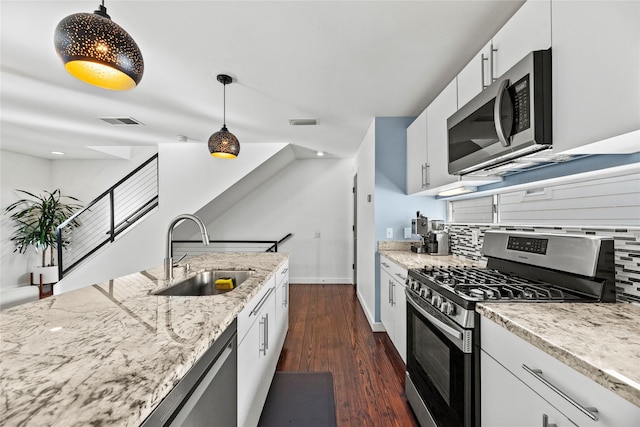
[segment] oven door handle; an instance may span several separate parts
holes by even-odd
[[[462,340],[463,336],[462,332],[459,331],[451,327],[435,317],[426,311],[415,302],[413,301],[412,297],[409,293],[407,300],[420,314],[426,318],[436,327],[443,332],[453,337],[458,340]]]

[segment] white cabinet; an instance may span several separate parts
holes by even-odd
[[[275,370],[281,348],[273,344],[279,341],[275,329],[276,319],[275,277],[273,277],[243,310],[238,317],[238,373],[237,377],[238,419],[238,426],[245,427],[255,427],[258,422]]]
[[[457,76],[458,92],[458,107],[462,107],[533,50],[543,50],[551,47],[551,0],[531,0],[526,2],[478,53]]]
[[[594,148],[593,143],[640,129],[640,1],[559,1],[553,0],[552,5],[552,15],[553,125],[553,136],[554,152],[591,153],[613,153],[622,152],[615,143],[598,144]],[[635,134],[635,151],[640,151],[640,138]]]
[[[458,92],[457,97],[458,106],[462,107],[477,95],[491,83],[490,64],[491,44],[489,41],[460,72],[457,77]]]
[[[521,7],[499,31],[492,39],[493,51],[493,73],[496,79],[507,71],[532,51],[549,49],[551,45],[551,0],[531,0],[524,3]]]
[[[481,316],[480,326],[481,338],[481,409],[483,425],[498,426],[542,426],[542,414],[549,415],[548,423],[555,423],[560,427],[567,424],[565,418],[582,427],[637,427],[640,419],[640,408],[629,402],[490,320]],[[500,398],[492,395],[499,394]]]
[[[407,194],[413,194],[425,190],[427,186],[426,177],[426,170],[428,162],[427,153],[427,113],[425,109],[411,124],[407,129],[407,167],[406,190]]]
[[[457,92],[456,81],[454,78],[438,96],[427,108],[427,136],[429,156],[430,160],[429,165],[428,176],[431,188],[435,188],[456,181],[459,177],[448,174],[448,135],[447,120],[457,109]]]
[[[495,427],[540,427],[554,424],[558,427],[575,426],[567,418],[523,383],[485,352],[481,350],[481,371],[483,380],[481,384],[481,425]],[[548,424],[543,422],[545,416]]]
[[[500,181],[500,178],[492,177],[461,177],[448,174],[448,133],[447,120],[457,109],[457,83],[455,78],[426,109],[426,127],[427,155],[428,161],[425,170],[427,185],[418,195],[436,195],[444,190],[465,185],[474,186]]]
[[[275,290],[276,321],[275,328],[277,340],[275,344],[278,349],[282,348],[288,330],[289,316],[289,265],[287,260],[278,270],[276,273],[276,292]]]
[[[403,361],[406,363],[406,307],[405,284],[407,276],[407,270],[394,263],[384,256],[380,256],[381,312],[381,320],[391,340],[398,351]]]

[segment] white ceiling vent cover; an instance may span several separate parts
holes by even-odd
[[[305,126],[314,125],[318,124],[316,119],[289,119],[289,121],[290,125],[295,126]]]
[[[101,120],[112,125],[144,125],[144,124],[133,118],[129,117],[124,117],[126,118],[100,118],[100,121]]]

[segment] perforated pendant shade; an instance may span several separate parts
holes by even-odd
[[[98,10],[93,13],[78,13],[70,15],[61,20],[55,30],[54,43],[57,52],[64,63],[67,71],[75,77],[90,84],[103,88],[113,90],[128,90],[134,88],[141,80],[144,70],[144,65],[141,52],[133,38],[123,29],[111,20],[104,6],[100,5]]]
[[[223,126],[221,130],[211,135],[208,141],[208,149],[212,156],[220,158],[236,158],[240,151],[240,144],[236,136],[229,132],[226,126],[226,85],[232,82],[232,78],[230,76],[223,74],[217,75],[217,80],[224,85],[223,100]]]
[[[240,151],[240,145],[238,140],[224,125],[221,130],[211,135],[208,142],[208,147],[212,156],[222,158],[236,158]]]

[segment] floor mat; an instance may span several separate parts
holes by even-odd
[[[258,426],[263,427],[282,427],[293,426],[316,427],[336,427],[336,416],[333,387],[333,378],[331,372],[276,372],[270,388]]]

